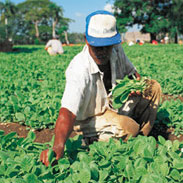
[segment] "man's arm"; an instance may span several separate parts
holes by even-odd
[[[61,108],[59,112],[59,115],[56,122],[55,131],[55,138],[53,148],[54,153],[55,151],[56,156],[56,160],[58,160],[63,156],[64,152],[64,148],[66,140],[67,140],[71,133],[73,129],[74,124],[76,117],[74,114],[67,109],[65,108]],[[47,166],[49,165],[48,156],[48,149],[47,149],[43,151],[42,152],[40,156],[40,161],[41,161]]]

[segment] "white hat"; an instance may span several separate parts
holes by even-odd
[[[121,42],[121,36],[118,32],[116,26],[116,19],[113,14],[107,11],[101,10],[99,10],[88,15],[86,19],[86,38],[89,44],[93,46],[107,46],[111,45],[118,44]]]

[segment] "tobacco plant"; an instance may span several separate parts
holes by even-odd
[[[135,76],[133,76],[133,80],[131,80],[127,77],[126,77],[122,80],[117,80],[117,85],[113,88],[112,93],[112,106],[116,109],[120,108],[124,103],[128,100],[129,96],[130,93],[133,92],[139,91],[139,92],[143,93],[144,89],[146,88],[146,84],[147,78],[141,78],[141,80],[136,80]]]
[[[26,139],[18,138],[14,132],[4,136],[4,131],[0,131],[0,138],[2,139],[0,143],[0,182],[3,183],[50,183],[133,183],[168,183],[183,182],[183,143],[176,140],[175,142],[166,141],[163,137],[159,136],[157,141],[152,137],[139,136],[135,138],[131,138],[126,142],[119,140],[111,139],[107,142],[95,142],[87,148],[82,146],[81,136],[77,136],[73,139],[67,139],[64,157],[59,160],[55,166],[50,165],[55,161],[55,157],[50,152],[49,159],[51,163],[48,167],[44,166],[39,160],[40,152],[46,148],[51,148],[53,143],[40,144],[34,142],[35,134],[31,131]]]

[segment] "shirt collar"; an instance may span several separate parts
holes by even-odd
[[[103,74],[100,70],[98,66],[94,60],[91,56],[89,52],[88,46],[86,44],[84,48],[86,54],[87,54],[88,59],[90,63],[90,70],[91,74],[95,74],[99,72],[101,74]],[[112,51],[112,52],[110,60],[111,68],[111,72],[114,73],[115,69],[114,70],[116,63],[117,58],[117,54],[114,48]]]
[[[89,52],[88,46],[86,45],[85,44],[85,48],[84,48],[86,52],[90,65],[90,70],[91,74],[95,74],[99,72],[99,73],[103,73],[99,70],[99,68],[94,60],[91,56]]]

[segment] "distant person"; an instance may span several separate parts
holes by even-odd
[[[45,49],[49,54],[50,55],[63,54],[64,52],[61,41],[59,39],[58,41],[58,36],[54,36],[56,37],[53,37],[53,39],[48,41],[45,47]]]
[[[165,36],[164,40],[165,44],[168,44],[169,38],[168,36]]]

